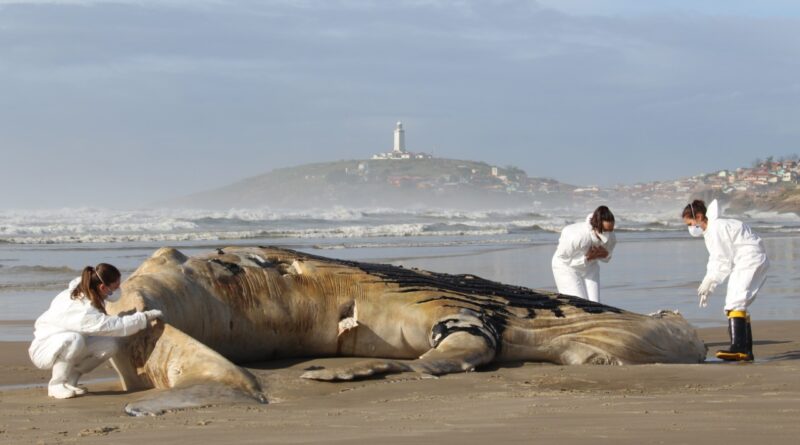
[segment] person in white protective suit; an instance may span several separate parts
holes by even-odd
[[[58,294],[51,303],[50,308],[35,321],[34,339],[29,349],[29,355],[34,365],[41,369],[52,369],[52,377],[48,385],[48,396],[60,399],[70,398],[87,393],[86,388],[77,384],[81,376],[89,372],[113,356],[117,349],[117,337],[129,336],[147,327],[150,321],[163,317],[160,310],[150,310],[123,316],[108,316],[105,309],[105,303],[119,287],[121,274],[113,265],[102,263],[95,267],[87,266],[82,272],[81,276],[71,281],[67,289]]]
[[[559,293],[578,297],[596,302],[600,302],[599,275],[599,261],[608,262],[611,258],[616,242],[614,231],[615,220],[614,216],[606,206],[599,206],[585,221],[569,225],[562,230],[557,248],[551,262],[556,285]]]
[[[727,292],[724,310],[729,322],[730,349],[717,351],[716,357],[727,361],[752,361],[754,357],[752,350],[752,328],[747,310],[766,280],[769,263],[761,238],[754,233],[748,225],[738,220],[719,218],[718,204],[715,199],[707,208],[702,200],[695,200],[684,208],[682,216],[692,236],[704,238],[709,255],[706,274],[697,290],[701,307],[706,307],[708,297],[720,283],[728,279]]]

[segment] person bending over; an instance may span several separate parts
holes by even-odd
[[[747,310],[766,280],[769,263],[761,238],[753,232],[747,224],[734,219],[718,218],[718,203],[714,199],[707,209],[703,200],[695,200],[684,208],[682,217],[691,235],[704,238],[709,255],[706,273],[698,289],[700,307],[707,307],[707,297],[727,278],[728,282],[724,310],[728,319],[730,342],[730,349],[717,351],[716,357],[727,361],[752,361],[754,357],[752,350],[752,328]]]
[[[585,221],[566,226],[561,233],[557,249],[552,259],[552,268],[558,292],[563,294],[576,296],[596,302],[600,302],[599,279],[599,261],[608,262],[616,243],[614,232],[615,218],[611,211],[605,206],[599,206]]]

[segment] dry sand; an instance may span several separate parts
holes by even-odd
[[[303,370],[311,366],[330,366],[352,360],[339,358],[269,362],[251,369],[266,383],[272,403],[218,406],[171,412],[159,417],[132,418],[121,412],[125,403],[143,395],[120,392],[109,367],[90,374],[90,394],[71,400],[48,399],[44,386],[50,374],[33,368],[26,355],[27,343],[0,343],[0,444],[30,443],[349,443],[553,443],[698,444],[702,443],[797,444],[800,436],[800,321],[754,322],[756,363],[709,363],[698,365],[573,366],[527,363],[511,364],[433,379],[409,373],[349,383],[323,383],[299,379]],[[721,327],[700,330],[711,351],[726,343],[726,331]]]

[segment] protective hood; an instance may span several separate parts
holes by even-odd
[[[709,205],[707,208],[706,214],[706,218],[710,221],[718,219],[719,215],[719,207],[718,200],[714,199]]]
[[[78,277],[74,279],[68,284],[68,290],[71,292],[75,289],[77,288],[81,281],[81,277]]]

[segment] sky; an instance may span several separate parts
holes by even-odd
[[[390,150],[396,121],[405,123],[407,148],[441,157],[482,161],[499,166],[518,166],[534,177],[547,177],[577,185],[609,185],[671,179],[751,164],[754,159],[800,153],[800,1],[784,1],[498,0],[0,0],[0,208],[134,207],[214,188],[275,169],[315,162],[370,158],[373,153]]]

